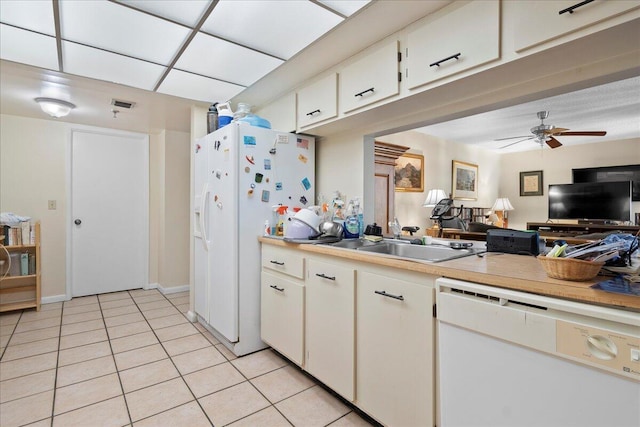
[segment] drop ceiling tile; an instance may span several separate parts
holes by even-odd
[[[0,1],[0,22],[49,35],[55,36],[55,30],[52,1],[48,0],[14,1],[5,1]]]
[[[283,59],[288,59],[331,29],[342,21],[341,17],[309,1],[269,0],[271,1],[220,0],[202,27],[205,32],[257,49]]]
[[[351,0],[347,1],[341,0],[319,0],[319,2],[342,14],[346,16],[350,16],[354,13],[359,10],[370,2],[369,0]]]
[[[0,24],[0,58],[6,60],[23,63],[43,68],[54,70],[58,70],[58,63],[56,41],[54,37],[39,34],[2,24]]]
[[[211,103],[218,102],[225,102],[244,90],[244,87],[208,78],[174,69],[168,75],[160,86],[158,92],[184,98],[198,100]]]
[[[191,42],[176,64],[175,68],[191,72],[245,86],[250,85],[283,63],[283,61],[237,45],[199,32]]]
[[[169,22],[112,2],[102,1],[73,1],[65,0],[60,2],[61,12],[61,31],[63,39],[95,47],[165,65],[169,64],[190,32],[188,28]]]
[[[204,12],[211,2],[208,0],[169,0],[159,1],[137,0],[117,0],[118,2],[123,3],[144,11],[181,23],[190,27],[194,27]]]
[[[139,60],[74,43],[63,41],[62,47],[64,71],[69,73],[112,82],[148,90],[152,90],[164,71],[165,67]]]

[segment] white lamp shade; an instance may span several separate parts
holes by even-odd
[[[72,109],[75,108],[75,105],[69,102],[55,99],[53,98],[43,98],[41,97],[34,100],[38,102],[43,112],[44,112],[51,116],[56,118],[63,117],[69,114]]]
[[[508,198],[497,198],[492,208],[493,211],[507,211],[514,210],[514,208],[510,202]]]
[[[441,189],[431,189],[428,193],[427,197],[423,205],[423,207],[434,207],[439,201],[447,198],[447,194]]]

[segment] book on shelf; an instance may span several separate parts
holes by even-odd
[[[30,243],[30,223],[27,221],[20,223],[21,229],[21,244],[24,245],[29,245]]]
[[[28,275],[29,273],[29,260],[28,262],[29,255],[26,251],[25,253],[20,254],[20,271],[21,275]]]

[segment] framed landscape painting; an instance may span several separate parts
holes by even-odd
[[[395,191],[402,192],[424,192],[424,159],[423,155],[413,154],[405,154],[396,159],[395,172],[394,170]]]
[[[453,160],[452,165],[452,195],[453,199],[462,200],[477,200],[478,196],[478,166],[470,163]]]

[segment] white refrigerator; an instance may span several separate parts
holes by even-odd
[[[258,237],[264,234],[266,220],[274,227],[273,205],[282,204],[294,208],[312,206],[315,198],[315,141],[313,137],[282,132],[256,127],[240,122],[234,122],[194,142],[194,251],[195,311],[199,320],[228,348],[238,356],[250,353],[266,347],[260,338],[260,283],[261,257]]]

